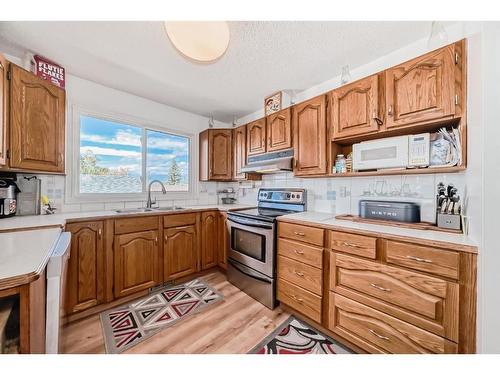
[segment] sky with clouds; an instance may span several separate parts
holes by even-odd
[[[142,168],[142,147],[141,142],[142,128],[120,123],[84,116],[80,117],[80,154],[84,154],[89,150],[93,152],[97,159],[97,165],[112,169],[127,168],[130,176],[141,178]],[[166,180],[171,163],[174,158],[183,171],[181,183],[187,183],[189,170],[189,158],[188,154],[189,142],[188,138],[146,129],[147,148],[146,159],[146,169],[149,181],[153,179]]]

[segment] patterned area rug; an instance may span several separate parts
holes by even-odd
[[[101,313],[101,321],[104,332],[106,353],[119,353],[149,338],[163,329],[173,325],[184,317],[197,312],[215,302],[223,299],[222,295],[199,279],[195,279],[189,282],[164,289],[148,296],[129,305],[123,306]]]
[[[253,354],[353,354],[353,352],[331,338],[319,332],[305,323],[292,316],[282,324],[253,349],[248,353]]]

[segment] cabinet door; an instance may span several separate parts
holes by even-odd
[[[202,270],[207,269],[213,267],[217,265],[218,230],[217,220],[218,212],[203,212],[201,216],[201,224],[202,230],[201,241],[202,249],[201,258],[202,256],[201,262]]]
[[[331,92],[332,100],[332,121],[333,139],[345,137],[362,135],[377,132],[381,122],[379,112],[379,94],[378,75],[374,75],[341,87]]]
[[[35,171],[58,172],[64,172],[65,128],[65,91],[21,68],[11,64],[10,111],[10,167]]]
[[[7,139],[7,124],[8,118],[7,114],[8,104],[8,88],[7,75],[8,63],[4,56],[0,54],[0,165],[6,165]]]
[[[266,151],[266,122],[265,118],[263,118],[247,124],[247,151],[248,155],[255,155],[267,152]]]
[[[165,239],[164,244],[164,264],[165,280],[174,279],[189,275],[196,272],[197,262],[197,246],[195,225],[189,225],[185,226],[165,229],[164,234]]]
[[[118,298],[152,287],[160,282],[159,267],[158,230],[151,230],[149,231],[117,235],[116,234],[114,243],[115,279],[115,297]]]
[[[218,248],[218,265],[226,270],[227,267],[227,253],[229,245],[229,229],[226,222],[227,220],[227,213],[223,212],[220,212],[218,218],[219,219],[218,224],[219,228],[218,243],[219,241]]]
[[[232,129],[215,129],[209,131],[209,153],[210,165],[209,170],[210,179],[217,180],[232,180]]]
[[[294,172],[295,176],[327,174],[327,145],[326,132],[327,128],[326,123],[326,96],[323,95],[299,104],[295,106],[293,110],[294,146],[295,163]]]
[[[269,115],[266,120],[267,142],[267,152],[276,151],[287,149],[292,147],[291,120],[291,111],[289,107],[276,113]]]
[[[68,284],[66,288],[66,313],[70,314],[84,310],[97,305],[104,301],[104,289],[105,281],[104,264],[103,231],[103,222],[97,221],[98,222],[75,223],[67,225],[67,231],[71,232],[71,252],[70,256],[67,276]]]
[[[235,180],[243,180],[247,177],[245,173],[241,172],[241,168],[245,165],[246,161],[246,125],[234,129],[233,136],[233,160],[234,164],[233,166],[234,176],[233,176]]]
[[[387,119],[387,128],[393,128],[418,123],[452,118],[455,111],[455,94],[454,81],[455,77],[454,46],[450,45],[390,69],[386,73]]]

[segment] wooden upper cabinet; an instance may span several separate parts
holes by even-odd
[[[455,45],[450,45],[399,65],[386,71],[387,121],[387,129],[425,122],[444,120],[453,118],[455,114],[455,103],[458,99],[455,87],[455,66],[456,62]]]
[[[211,157],[210,170],[210,175],[212,179],[228,180],[232,179],[232,129],[219,129],[217,130],[213,130],[209,132],[209,145]]]
[[[266,118],[267,138],[267,152],[277,151],[290,148],[292,147],[291,117],[291,111],[289,107],[280,111],[270,115]]]
[[[380,91],[379,86],[379,75],[374,75],[341,87],[331,92],[331,100],[332,106],[331,110],[332,136],[334,140],[339,138],[362,135],[377,132],[382,122],[380,113],[381,105],[379,95]]]
[[[266,151],[266,120],[267,119],[263,118],[247,124],[247,155],[255,155],[267,152]]]
[[[165,229],[164,236],[164,279],[167,280],[174,279],[190,275],[197,271],[197,244],[196,227],[195,224]]]
[[[65,91],[11,63],[10,108],[10,167],[16,169],[22,169],[45,172],[64,172],[65,132]]]
[[[327,173],[327,138],[326,105],[326,95],[322,95],[311,99],[302,103],[295,105],[293,110],[292,121],[294,133],[294,155],[295,159],[294,172],[295,176],[319,175]]]
[[[4,56],[0,54],[0,165],[6,165],[7,141],[7,133],[8,111],[8,86],[7,77],[8,67],[8,63]]]
[[[246,178],[246,174],[243,172],[241,172],[241,168],[245,165],[246,161],[246,125],[234,129],[233,134],[233,178],[236,180],[243,180]]]
[[[233,129],[208,129],[200,133],[199,140],[199,179],[202,181],[227,181],[232,179],[233,169],[232,155],[233,151],[232,136]]]
[[[159,257],[158,234],[158,230],[149,230],[147,231],[116,235],[114,241],[114,288],[115,297],[117,298],[132,294],[139,291],[145,290],[161,282]]]
[[[209,211],[201,213],[201,269],[204,270],[216,266],[218,261],[218,254],[217,250],[219,245],[218,240],[218,211]]]
[[[104,287],[105,282],[104,263],[105,257],[103,243],[103,221],[95,221],[97,222],[74,223],[68,224],[66,230],[71,232],[71,251],[68,269],[68,284],[66,288],[66,313],[69,314],[81,311],[97,305],[104,302]]]

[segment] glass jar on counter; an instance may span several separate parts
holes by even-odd
[[[347,172],[346,165],[346,159],[344,155],[342,154],[338,154],[336,158],[335,165],[335,172],[338,173],[345,173]]]

